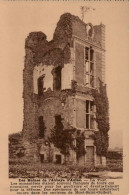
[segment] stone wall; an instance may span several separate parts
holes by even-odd
[[[76,99],[76,127],[79,128],[86,128],[86,110],[85,109],[86,105],[85,101],[78,99]]]
[[[100,82],[98,81],[102,80],[102,54],[101,53],[96,51],[95,57],[96,63],[96,87],[99,88],[99,84]]]
[[[96,42],[98,46],[102,49],[100,53],[100,51],[96,53],[96,69],[97,67],[96,77],[99,77],[105,84],[105,25],[102,24],[94,26],[94,32],[95,30],[94,39],[93,38],[94,42]]]
[[[86,120],[85,101],[87,97],[91,98],[91,94],[89,89],[84,86],[84,55],[85,41],[90,41],[86,43],[88,46],[93,45],[97,45],[98,49],[95,50],[95,60],[96,86],[99,87],[99,79],[104,80],[105,76],[104,51],[104,47],[105,29],[103,25],[94,26],[95,36],[93,40],[87,39],[86,28],[86,24],[79,19],[79,18],[68,13],[62,15],[58,23],[54,33],[53,40],[48,42],[44,33],[40,32],[34,32],[30,33],[26,40],[25,45],[26,54],[25,59],[25,64],[23,74],[23,83],[24,87],[23,91],[24,105],[24,117],[23,130],[24,146],[26,150],[25,154],[29,157],[36,160],[40,158],[39,154],[43,153],[44,149],[46,155],[45,158],[47,158],[50,148],[47,146],[43,146],[45,141],[50,135],[51,130],[55,124],[55,115],[61,115],[62,121],[65,129],[69,128],[74,127],[85,129],[86,127]],[[57,91],[53,88],[53,81],[55,77],[54,72],[57,67],[60,67],[62,76],[61,79],[61,89]],[[43,116],[44,123],[46,128],[45,135],[43,139],[39,139],[39,116]],[[37,79],[44,74],[44,90],[42,95],[40,98],[38,95]],[[75,161],[76,155],[71,149],[70,154],[69,161]],[[74,36],[76,36],[83,40],[83,44],[78,42],[74,42]],[[77,85],[75,89],[73,90],[71,82],[75,79]],[[57,155],[61,152],[54,150],[54,146],[51,150],[51,152],[54,156],[54,151]],[[83,100],[80,98],[75,99],[75,94],[79,93]],[[84,156],[80,160],[80,164],[86,160]],[[63,163],[63,156],[62,161]]]
[[[75,46],[75,80],[80,84],[84,84],[84,46],[81,44],[76,43]]]
[[[47,127],[46,132],[46,137],[49,136],[50,136],[51,129],[54,128],[55,124],[55,116],[57,115],[61,115],[62,121],[63,124],[65,129],[69,128],[69,125],[73,126],[73,100],[71,96],[70,96],[66,98],[66,102],[65,103],[61,103],[61,101],[59,97],[52,97],[44,100],[44,102],[40,104],[39,112],[37,117],[42,116],[43,116],[45,125]]]

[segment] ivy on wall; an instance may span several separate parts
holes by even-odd
[[[58,122],[51,131],[51,135],[49,139],[54,145],[56,147],[61,150],[60,151],[60,152],[65,155],[69,155],[69,149],[74,147],[73,144],[73,139],[72,134],[70,130],[64,130],[64,125],[63,127],[62,121],[58,121]]]
[[[106,156],[109,144],[109,139],[108,132],[110,127],[109,124],[109,117],[108,113],[109,107],[107,95],[106,91],[106,87],[100,80],[100,85],[99,90],[95,89],[89,92],[94,98],[94,102],[96,106],[96,120],[98,127],[99,131],[95,132],[93,136],[97,154],[101,156]],[[84,146],[84,141],[85,139],[83,133],[76,129],[72,130],[73,129],[65,129],[61,121],[60,123],[56,124],[54,128],[54,129],[51,130],[51,140],[55,146],[55,147],[59,148],[62,154],[67,155],[69,154],[69,150],[70,148],[75,150],[77,155],[77,159],[78,159],[86,153]],[[50,95],[47,91],[43,98],[46,98],[46,94],[52,96],[56,96],[60,97],[62,102],[64,102],[67,96],[70,95],[74,94],[76,90],[76,82],[72,83],[72,90],[57,92],[58,93],[50,91]],[[76,141],[76,146],[73,145],[73,134],[74,134]]]
[[[27,54],[31,55],[29,50],[31,50],[33,55],[33,64],[34,66],[42,62],[43,63],[47,65],[52,65],[56,66],[57,65],[62,67],[63,65],[63,63],[69,63],[71,55],[70,50],[70,46],[72,46],[72,39],[71,41],[72,35],[72,16],[73,18],[75,17],[68,13],[62,15],[58,23],[54,33],[53,38],[51,41],[47,41],[47,39],[46,35],[42,32],[31,32],[27,38],[26,39],[25,47],[26,49]]]
[[[77,160],[78,159],[83,155],[86,153],[84,146],[84,139],[85,141],[84,134],[80,132],[82,131],[77,130],[73,128],[74,129],[64,129],[64,127],[61,121],[59,121],[51,131],[51,135],[49,139],[54,145],[54,146],[58,148],[62,154],[67,155],[69,155],[69,150],[71,149],[75,151],[76,151],[77,156]],[[74,141],[74,140],[76,139],[76,145]]]
[[[96,107],[96,120],[98,127],[99,131],[97,132],[95,132],[94,137],[96,149],[97,154],[101,156],[106,156],[108,147],[109,145],[109,139],[108,132],[110,127],[109,122],[109,104],[106,91],[106,85],[103,85],[102,81],[100,81],[100,85],[99,90],[92,90],[92,94],[94,98],[94,100]]]
[[[85,138],[83,132],[82,134],[80,130],[77,130],[76,141],[76,155],[77,159],[78,159],[82,156],[86,154],[85,145],[84,144]]]
[[[23,144],[22,135],[23,137],[22,132],[18,132],[18,133],[9,134],[9,158],[17,158],[17,157],[19,158],[24,156],[25,149]]]

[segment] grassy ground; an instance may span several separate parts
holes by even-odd
[[[110,159],[107,159],[107,166],[109,170],[116,172],[123,172],[123,160],[121,159],[117,160],[119,159],[116,160],[112,159],[108,160]]]
[[[32,162],[27,161],[21,158],[22,159],[13,159],[9,161],[9,177],[12,178],[32,178],[36,177],[41,178],[82,178],[85,176],[82,174],[93,171],[95,172],[99,171],[103,171],[108,170],[106,171],[122,172],[123,170],[122,160],[107,160],[107,167],[104,167],[100,166],[95,168],[91,167],[88,168],[84,166],[74,165],[62,165],[51,163],[38,163],[36,162],[32,164]]]

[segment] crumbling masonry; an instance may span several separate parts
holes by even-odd
[[[47,41],[46,35],[41,32],[31,32],[27,38],[25,44],[25,50],[26,54],[25,59],[25,64],[23,73],[24,91],[23,89],[24,107],[24,117],[23,132],[25,152],[26,157],[35,161],[63,163],[78,163],[84,165],[94,165],[96,166],[101,164],[106,165],[106,158],[103,156],[99,156],[96,152],[96,147],[94,143],[94,132],[99,131],[96,119],[96,106],[94,103],[94,98],[92,94],[92,90],[99,89],[100,80],[105,84],[105,26],[102,24],[94,26],[90,23],[86,24],[77,17],[70,14],[69,12],[61,16],[54,33],[52,41]],[[57,123],[62,121],[64,129],[75,130],[73,134],[73,144],[76,148],[76,131],[83,133],[84,137],[84,144],[85,154],[77,158],[76,149],[75,149],[69,148],[69,154],[65,156],[65,155],[61,153],[60,148],[56,148],[49,138],[51,137],[51,131]]]

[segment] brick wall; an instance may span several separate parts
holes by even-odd
[[[86,24],[81,20],[77,17],[75,18],[74,19],[72,24],[73,34],[74,35],[82,39],[87,39],[86,28]]]
[[[102,80],[102,54],[100,52],[96,51],[96,86],[98,89],[99,85],[99,80]]]
[[[95,32],[93,41],[102,49],[101,52],[102,53],[96,52],[96,67],[97,71],[96,73],[96,77],[99,77],[105,84],[105,50],[104,52],[105,48],[105,25],[102,24],[94,26],[94,30]]]
[[[94,26],[94,33],[95,31],[93,41],[99,46],[103,49],[105,49],[105,25],[102,24]]]
[[[47,129],[46,130],[46,134],[45,132],[46,137],[50,135],[50,132],[53,127],[54,127],[55,123],[55,115],[61,115],[62,117],[62,108],[61,101],[58,99],[54,97],[47,99],[41,104],[39,109],[39,113],[37,117],[42,116],[43,116],[44,122]]]
[[[78,43],[76,43],[75,46],[75,80],[80,84],[84,84],[84,46]]]

